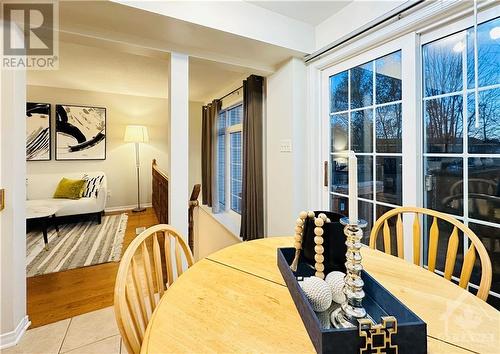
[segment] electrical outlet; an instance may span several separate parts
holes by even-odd
[[[108,199],[112,197],[112,194],[110,189],[108,189],[107,192],[107,197]]]
[[[280,142],[280,152],[292,152],[292,143],[290,139],[282,139]]]

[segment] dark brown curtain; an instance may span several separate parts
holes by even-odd
[[[214,100],[210,106],[209,112],[210,118],[212,125],[211,132],[212,136],[211,157],[211,162],[212,166],[211,169],[212,173],[211,178],[211,189],[212,193],[211,198],[211,202],[212,212],[215,213],[221,212],[220,211],[217,189],[218,164],[217,151],[217,124],[219,113],[221,109],[222,103],[220,100]]]
[[[212,164],[211,160],[212,156],[211,151],[212,141],[212,137],[209,116],[209,105],[202,107],[202,204],[206,205],[211,206],[212,194],[212,185],[211,181],[212,177]]]
[[[263,194],[263,79],[261,76],[252,75],[243,82],[243,168],[241,229],[240,235],[244,241],[263,238],[264,229]]]
[[[218,113],[222,103],[218,100],[214,100],[212,103],[202,107],[202,203],[212,208],[214,198],[216,195],[215,183],[216,173],[215,164],[216,160],[215,143],[216,126]]]

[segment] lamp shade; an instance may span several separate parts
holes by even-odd
[[[125,131],[124,140],[125,142],[144,143],[149,142],[149,139],[147,127],[138,125],[127,125]]]

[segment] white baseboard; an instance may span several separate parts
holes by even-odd
[[[105,212],[111,212],[124,211],[131,210],[137,207],[137,204],[133,204],[135,205],[130,205],[113,207],[109,207],[105,208]],[[152,203],[144,203],[140,205],[143,207],[152,207]]]
[[[0,349],[4,349],[16,345],[20,340],[23,335],[31,324],[29,320],[28,316],[23,317],[14,331],[0,334]]]

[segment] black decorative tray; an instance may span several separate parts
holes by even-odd
[[[277,263],[312,342],[318,353],[340,353],[344,354],[355,353],[402,353],[423,354],[427,352],[426,324],[364,270],[362,274],[365,296],[363,303],[367,313],[379,324],[382,316],[394,316],[397,321],[396,331],[383,330],[379,331],[371,330],[361,333],[359,328],[338,329],[330,325],[330,313],[335,309],[335,305],[323,313],[314,312],[296,278],[314,276],[314,269],[306,263],[299,263],[297,272],[293,273],[290,268],[295,252],[295,248],[278,248],[277,253]]]

